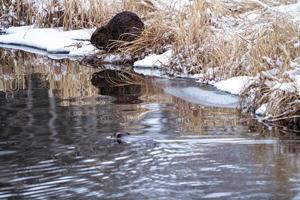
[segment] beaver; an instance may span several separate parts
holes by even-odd
[[[122,138],[125,136],[127,136],[131,134],[127,132],[117,132],[115,133],[110,137],[113,139],[113,140],[120,144],[122,143]]]
[[[111,50],[115,49],[117,47],[112,43],[117,40],[126,41],[128,41],[129,42],[135,40],[141,33],[144,28],[144,24],[141,20],[138,15],[132,12],[128,11],[124,11],[115,15],[106,25],[96,29],[94,33],[92,35],[90,40],[93,45],[99,49],[103,48],[108,51]]]
[[[129,144],[146,146],[152,148],[156,147],[158,144],[158,142],[152,138],[148,136],[144,135],[137,135],[135,134],[131,135],[130,133],[126,132],[116,132],[109,138],[113,140],[113,141],[119,144]]]

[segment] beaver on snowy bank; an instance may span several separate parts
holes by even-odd
[[[108,23],[107,25],[101,27],[96,29],[94,33],[92,35],[90,40],[93,45],[98,48],[103,48],[106,50],[111,50],[116,47],[114,47],[113,42],[117,40],[126,41],[131,41],[135,40],[137,36],[139,36],[144,28],[144,24],[141,20],[135,13],[129,11],[126,11],[119,13],[112,18]]]

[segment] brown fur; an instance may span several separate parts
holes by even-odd
[[[113,42],[117,40],[126,41],[132,41],[136,39],[141,33],[144,28],[144,25],[140,18],[134,13],[129,11],[126,11],[119,13],[112,18],[108,23],[108,24],[97,29],[96,30],[92,35],[90,40],[92,44],[96,47],[100,49],[103,48],[107,50],[115,49],[116,48],[113,44]]]

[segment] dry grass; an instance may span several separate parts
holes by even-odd
[[[174,40],[174,34],[171,23],[168,19],[167,21],[168,16],[164,13],[156,13],[156,14],[152,19],[148,21],[144,31],[142,32],[141,36],[136,39],[135,41],[129,42],[118,41],[117,40],[116,45],[120,46],[119,50],[124,53],[127,54],[133,54],[137,55],[147,53],[150,51],[153,53],[162,53],[165,49],[167,45],[172,43]]]
[[[283,125],[295,126],[299,123],[300,111],[300,99],[299,90],[296,85],[295,80],[288,74],[294,70],[291,63],[296,63],[300,55],[299,49],[295,48],[294,45],[299,39],[299,28],[288,19],[281,19],[273,22],[269,28],[258,34],[259,36],[253,43],[250,49],[248,56],[251,71],[249,75],[259,75],[259,80],[250,85],[243,93],[241,96],[242,107],[249,112],[254,112],[263,104],[267,104],[267,115],[263,120],[270,123],[275,123]],[[292,90],[284,90],[274,87],[275,84],[288,84],[295,88]]]
[[[280,70],[285,71],[290,67],[290,61],[300,56],[300,51],[296,48],[294,48],[294,45],[297,40],[299,35],[299,31],[296,25],[287,19],[278,19],[278,20],[271,22],[269,26],[263,29],[262,32],[259,32],[257,38],[253,42],[251,47],[249,51],[249,60],[252,71],[251,75],[255,75],[262,71],[264,71],[276,67],[280,67]]]
[[[11,26],[9,25],[18,26],[27,24],[31,24],[34,22],[35,16],[35,10],[33,7],[31,2],[20,0],[13,1],[7,0],[0,0],[0,25],[5,26]],[[10,14],[14,12],[14,15]]]
[[[144,77],[136,73],[129,71],[110,70],[104,70],[97,74],[97,78],[105,80],[105,83],[109,85],[109,87],[121,87],[129,85],[145,85],[145,81]]]
[[[21,90],[28,89],[28,80],[29,74],[34,74],[39,77],[40,84],[47,90],[52,92],[61,99],[66,99],[65,104],[67,102],[72,103],[71,98],[89,98],[98,96],[98,92],[91,84],[90,79],[93,73],[97,72],[97,69],[88,68],[84,68],[78,63],[67,60],[57,61],[48,59],[44,57],[26,53],[21,51],[0,51],[4,54],[0,56],[1,57],[0,64],[0,90],[8,94],[12,94]],[[33,61],[35,63],[33,69],[32,65]]]
[[[135,0],[123,1],[114,0],[110,1],[98,0],[88,0],[84,1],[72,0],[67,0],[63,1],[63,5],[61,5],[60,1],[56,0],[43,1],[43,4],[38,4],[31,0],[16,0],[15,2],[6,0],[0,0],[0,20],[14,26],[35,24],[40,27],[59,27],[63,26],[66,30],[81,28],[89,28],[105,24],[114,14],[123,10],[130,10],[139,13],[144,18],[156,10],[154,5],[148,0],[139,1]]]
[[[100,0],[92,0],[84,1],[88,6],[84,6],[84,3],[80,1],[74,0],[67,0],[69,1],[64,1],[64,6],[63,23],[63,27],[66,29],[72,29],[86,27],[102,26],[112,15],[112,13],[107,9],[109,6],[106,1]],[[112,0],[112,6],[114,3],[113,2]]]
[[[154,5],[151,0],[123,0],[121,5],[121,9],[123,10],[127,10],[139,13],[142,17],[145,17],[149,15],[149,13],[152,13],[158,10],[156,8]]]
[[[286,126],[291,129],[299,129],[300,107],[300,98],[299,91],[289,92],[277,89],[274,89],[267,86],[265,81],[260,80],[247,88],[241,96],[241,104],[244,109],[244,112],[253,112],[262,105],[265,104],[267,105],[267,116],[262,119],[264,121],[268,123]]]

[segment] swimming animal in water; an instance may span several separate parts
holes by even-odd
[[[122,143],[122,138],[125,136],[127,136],[131,134],[127,132],[118,132],[114,133],[111,137],[111,138],[120,144]]]

